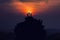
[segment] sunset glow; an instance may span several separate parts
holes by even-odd
[[[11,13],[16,13],[20,15],[20,14],[26,15],[27,13],[32,13],[32,15],[36,15],[36,14],[47,14],[47,13],[42,13],[46,11],[47,12],[53,9],[56,9],[56,7],[59,7],[60,4],[60,0],[48,0],[48,2],[45,1],[39,1],[37,2],[37,0],[36,1],[35,0],[34,1],[32,0],[33,2],[23,2],[18,0],[12,0],[11,2],[2,4],[0,6],[2,6],[2,7],[0,7],[0,9],[6,9],[5,12],[8,12],[9,11],[9,13],[11,12]],[[25,0],[24,1],[25,1]],[[29,0],[28,1],[29,1]],[[48,14],[49,14],[49,13]]]
[[[26,7],[25,11],[24,9],[25,13],[33,13],[33,9],[30,7]]]
[[[35,15],[39,13],[37,12],[41,12],[47,9],[46,7],[46,3],[44,2],[43,2],[39,3],[41,2],[37,3],[36,2],[30,3],[32,2],[26,3],[20,3],[19,1],[18,6],[16,6],[18,11],[22,12],[25,16],[27,13],[32,13],[32,15]],[[23,7],[20,7],[21,6]]]
[[[32,13],[32,10],[30,8],[25,11],[28,13]]]

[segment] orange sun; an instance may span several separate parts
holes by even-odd
[[[33,14],[33,8],[31,7],[25,7],[25,11],[24,9],[25,13],[25,14],[29,13]]]

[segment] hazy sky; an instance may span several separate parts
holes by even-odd
[[[14,29],[14,27],[16,24],[17,23],[24,21],[25,13],[26,15],[27,10],[31,10],[32,12],[33,15],[34,13],[34,17],[38,19],[39,18],[43,19],[45,26],[46,29],[60,29],[60,0],[0,0],[0,29],[3,30],[4,29],[5,30],[9,30],[10,31]]]

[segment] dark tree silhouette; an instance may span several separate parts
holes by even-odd
[[[30,17],[30,13],[29,16],[27,13],[27,17],[26,17],[24,22],[18,23],[15,29],[16,39],[17,40],[44,40],[44,39],[46,35],[46,31],[44,30],[44,26],[42,24],[43,21],[39,19],[39,20],[36,19],[31,16]]]

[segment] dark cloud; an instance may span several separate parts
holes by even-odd
[[[35,2],[44,1],[48,1],[46,0],[19,0],[22,2]]]
[[[10,2],[12,0],[0,0],[0,3]]]

